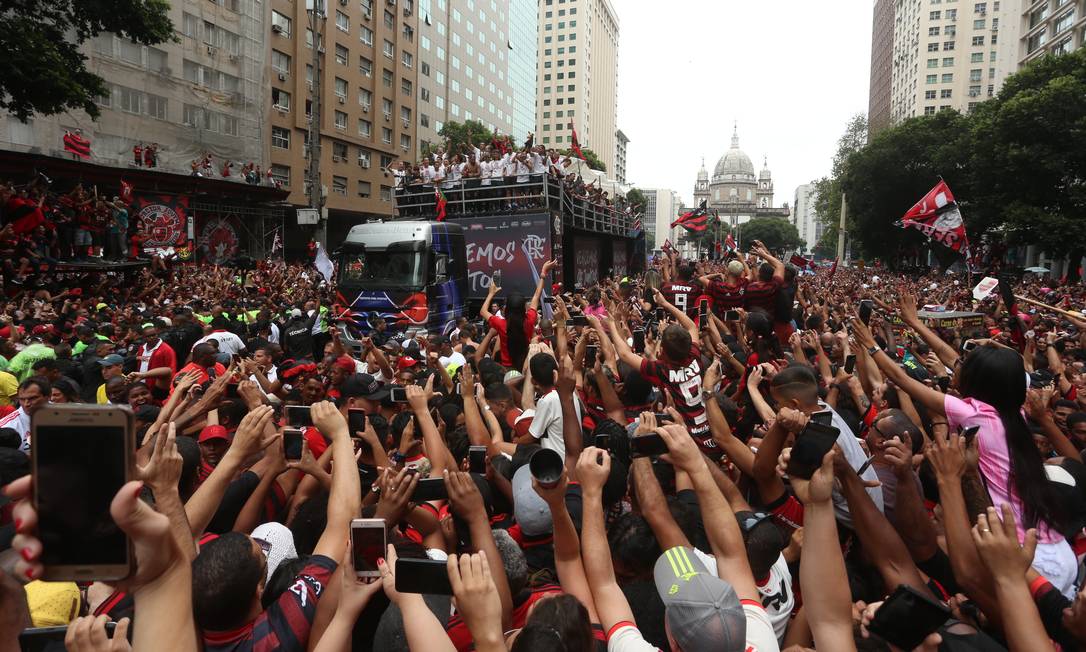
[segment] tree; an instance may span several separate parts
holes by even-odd
[[[10,54],[0,59],[0,107],[25,123],[33,114],[51,115],[71,110],[82,110],[95,119],[100,115],[96,98],[109,94],[104,79],[86,69],[86,56],[79,50],[85,41],[104,32],[111,32],[141,44],[154,45],[174,38],[168,0],[23,0],[19,2],[7,0],[0,15],[0,50]]]
[[[632,188],[627,192],[626,197],[627,201],[631,208],[633,214],[643,213],[647,204],[647,199],[642,191],[637,188]]]
[[[602,172],[606,172],[606,166],[590,148],[581,148],[581,151],[584,156],[584,159],[589,168]],[[559,152],[563,155],[568,157],[579,158],[571,149],[566,149]]]
[[[794,224],[783,218],[773,217],[761,217],[742,224],[739,230],[742,242],[739,244],[745,249],[749,249],[749,244],[758,239],[771,251],[780,252],[794,250],[804,245]]]
[[[825,226],[824,237],[833,242],[835,252],[840,220],[839,220],[841,201],[841,181],[847,170],[849,156],[863,148],[868,142],[868,127],[866,114],[857,114],[850,119],[843,134],[839,140],[837,150],[833,158],[831,174],[814,182],[816,195],[814,207],[816,214]]]
[[[450,154],[464,154],[469,153],[469,144],[482,149],[493,141],[494,135],[484,124],[477,120],[468,120],[462,123],[454,121],[445,122],[438,133],[444,140],[444,144],[431,144],[428,151],[423,154],[430,154],[436,152],[439,148]]]

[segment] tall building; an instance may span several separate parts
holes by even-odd
[[[616,133],[616,143],[615,164],[610,176],[616,181],[621,184],[626,184],[626,171],[627,147],[630,141],[626,135],[619,129]]]
[[[107,32],[84,43],[87,69],[102,77],[109,92],[97,100],[101,115],[96,122],[79,110],[48,116],[34,116],[25,124],[8,115],[0,116],[0,148],[63,156],[63,132],[79,128],[92,142],[90,163],[127,167],[133,160],[133,146],[154,143],[158,145],[158,170],[189,174],[191,161],[211,153],[217,175],[226,161],[235,161],[237,169],[250,162],[266,167],[268,147],[265,120],[270,110],[266,98],[267,55],[264,42],[267,29],[265,12],[259,3],[238,0],[216,3],[190,1],[172,3],[167,13],[175,28],[177,40],[146,47]]]
[[[509,72],[511,49],[509,3],[492,0],[419,0],[418,81],[418,127],[419,151],[423,151],[431,144],[441,144],[444,140],[437,134],[446,121],[479,120],[489,129],[508,134],[514,131],[514,102]]]
[[[820,240],[824,231],[824,226],[816,210],[817,193],[814,183],[802,184],[796,188],[794,198],[793,223],[796,227],[799,234],[805,243],[804,252],[812,252]]]
[[[890,123],[895,124],[911,117],[933,114],[942,109],[970,110],[978,103],[995,95],[1004,80],[1015,68],[1010,62],[1018,45],[1018,28],[1023,0],[998,0],[962,3],[935,3],[928,0],[895,0],[893,8],[892,67],[890,86]],[[872,81],[869,106],[879,107],[877,127],[884,128],[886,82],[881,76],[886,64],[880,60],[879,72],[875,68],[875,60],[885,52],[888,31],[885,26],[890,10],[880,0],[875,6],[872,54]]]
[[[1013,63],[1012,72],[1019,67],[1047,53],[1058,54],[1067,53],[1086,44],[1086,0],[1043,0],[1039,2],[1027,3],[1023,2],[1019,14],[1013,22],[1008,20],[1009,25],[1019,30],[1018,46],[1009,58]]]
[[[315,79],[320,79],[320,180],[328,214],[328,239],[333,242],[361,217],[392,214],[392,179],[382,169],[397,159],[413,157],[415,150],[416,23],[412,0],[316,1],[325,5],[326,17],[315,24],[320,37],[314,37],[305,3],[292,0],[271,0],[271,25],[264,36],[270,51],[271,91],[266,103],[271,107],[270,134],[272,173],[290,192],[289,202],[301,206],[309,205],[307,174],[309,128]],[[318,70],[314,71],[314,40],[318,48]]]
[[[571,142],[570,123],[575,126],[581,147],[591,149],[605,165],[609,174],[615,171],[617,123],[617,80],[619,25],[617,16],[609,0],[539,0],[539,36],[537,122],[542,144],[560,149],[568,148]]]
[[[868,133],[873,134],[889,125],[891,116],[891,94],[894,52],[893,45],[895,0],[875,0],[873,15],[873,32],[871,52],[868,121]]]
[[[513,100],[513,134],[515,142],[523,142],[527,135],[537,131],[536,122],[537,75],[538,61],[538,34],[539,4],[538,0],[508,0],[508,27],[509,41],[508,68],[507,77],[512,90]]]
[[[774,206],[774,186],[767,159],[763,163],[763,167],[756,176],[751,158],[740,148],[737,126],[733,132],[730,149],[719,159],[710,178],[704,167],[704,160],[698,173],[694,189],[694,202],[698,206],[705,200],[708,209],[717,211],[721,218],[733,225],[744,223],[755,217],[789,217],[790,213],[787,202],[779,207]]]
[[[678,243],[678,227],[672,230],[671,225],[679,214],[679,210],[682,205],[681,198],[677,192],[667,189],[656,189],[641,189],[646,198],[646,204],[643,220],[645,231],[649,240],[647,249],[661,249],[666,241],[670,240],[674,246]]]

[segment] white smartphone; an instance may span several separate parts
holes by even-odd
[[[366,519],[352,519],[351,524],[351,530],[353,557],[353,563],[356,576],[361,578],[374,577],[380,577],[380,571],[377,563],[378,559],[384,557],[387,547],[387,531],[385,519],[381,518],[370,518]]]
[[[123,485],[134,477],[135,442],[133,415],[128,406],[73,404],[53,404],[40,408],[34,415],[31,436],[31,453],[34,503],[38,514],[38,533],[43,546],[44,581],[114,581],[126,578],[134,571],[135,559],[131,540],[115,523],[110,513],[111,502]]]

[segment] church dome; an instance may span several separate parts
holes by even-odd
[[[759,175],[759,180],[767,180],[767,181],[771,179],[771,172],[768,167],[767,157],[764,162],[763,167]]]
[[[751,160],[748,155],[739,148],[739,139],[736,131],[733,135],[730,149],[717,162],[714,172],[714,180],[731,180],[733,174],[737,180],[754,181],[754,168]]]

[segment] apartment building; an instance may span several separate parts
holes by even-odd
[[[616,143],[615,164],[610,176],[619,183],[623,184],[627,183],[626,179],[627,157],[627,148],[630,140],[621,130],[617,130],[615,139]]]
[[[1020,36],[1017,49],[1012,60],[1018,65],[1024,65],[1037,58],[1049,54],[1065,54],[1086,44],[1086,0],[1039,0],[1034,2],[1022,1],[1016,23]]]
[[[314,19],[305,2],[294,0],[270,0],[270,20],[266,40],[269,51],[271,83],[266,103],[270,109],[269,138],[272,175],[290,191],[289,202],[299,206],[309,206],[307,173],[309,134],[315,88],[319,88],[320,185],[328,215],[328,235],[330,242],[363,217],[392,215],[393,180],[383,169],[398,159],[414,159],[416,150],[417,22],[413,0],[317,0],[319,6],[327,1],[321,17]]]
[[[817,245],[824,232],[824,225],[816,211],[817,193],[814,183],[800,184],[795,190],[794,201],[793,223],[796,227],[799,234],[805,243],[804,252],[812,252]]]
[[[894,14],[895,0],[875,0],[873,15],[873,33],[871,51],[869,104],[868,113],[868,126],[869,134],[873,134],[889,125],[891,120],[891,92],[893,79],[894,43]]]
[[[523,142],[529,133],[536,133],[536,103],[538,87],[537,80],[538,56],[538,10],[539,0],[507,0],[509,7],[509,48],[507,77],[513,93],[513,137],[518,142]]]
[[[546,146],[560,149],[569,148],[571,141],[570,123],[576,128],[581,147],[592,149],[612,174],[616,167],[617,143],[617,81],[619,24],[617,16],[609,0],[539,0],[539,46],[537,120],[539,142]]]

